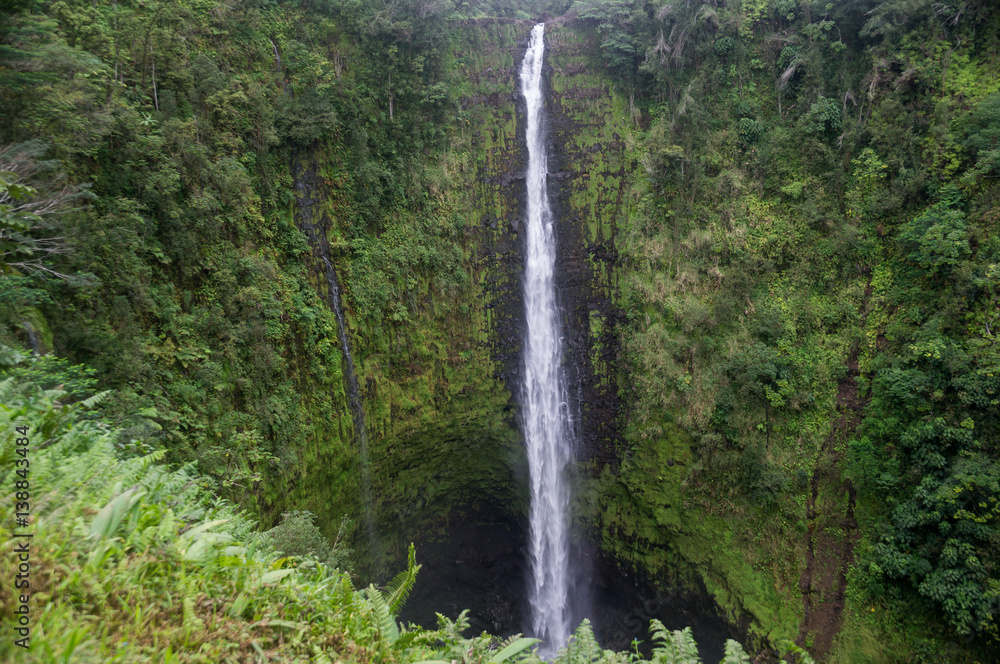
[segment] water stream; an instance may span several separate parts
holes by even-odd
[[[377,573],[382,561],[373,516],[373,501],[371,493],[370,463],[365,419],[355,367],[348,342],[346,322],[342,306],[339,287],[334,269],[327,256],[323,255],[323,259],[329,295],[328,300],[336,318],[338,334],[344,360],[346,390],[353,421],[360,463],[364,526],[366,532],[373,571]]]
[[[435,629],[439,612],[452,618],[467,608],[473,634],[487,631],[504,638],[520,631],[544,639],[537,652],[549,661],[571,636],[573,629],[586,614],[602,647],[628,651],[636,639],[644,656],[650,656],[649,620],[657,617],[671,630],[693,626],[702,659],[710,664],[722,660],[724,639],[737,636],[716,611],[708,593],[661,586],[601,555],[591,556],[571,537],[570,482],[580,411],[571,412],[567,390],[568,378],[563,369],[561,315],[556,293],[556,243],[553,213],[547,193],[548,163],[543,75],[544,53],[544,25],[536,25],[532,31],[520,73],[521,91],[526,102],[527,190],[526,220],[522,230],[525,236],[523,375],[520,402],[530,475],[530,503],[527,533],[520,515],[511,513],[507,505],[487,500],[449,523],[446,539],[432,532],[414,534],[422,569],[413,592],[404,606],[399,619]],[[578,409],[583,400],[582,391],[575,395]],[[353,364],[345,357],[349,373],[353,374]]]
[[[542,78],[544,51],[544,23],[533,27],[521,70],[521,90],[527,105],[526,141],[528,152],[527,182],[526,261],[524,280],[526,331],[524,350],[523,421],[530,475],[529,547],[531,570],[528,592],[533,635],[544,640],[539,649],[540,656],[549,658],[566,643],[572,629],[570,612],[569,495],[565,474],[571,459],[571,445],[567,434],[571,429],[561,366],[561,338],[554,278],[556,251],[552,216],[546,188],[547,160],[544,131],[544,100]]]
[[[32,324],[27,320],[22,320],[22,326],[25,331],[30,347],[35,354],[42,354],[42,350],[41,337]]]
[[[374,574],[383,571],[384,555],[375,528],[369,450],[363,405],[354,361],[350,348],[347,324],[335,268],[331,262],[329,244],[324,236],[329,223],[319,206],[322,197],[320,182],[315,168],[307,167],[294,152],[292,166],[298,207],[297,226],[307,235],[310,246],[323,262],[322,272],[327,284],[326,300],[336,319],[338,337],[342,353],[345,388],[351,413],[358,452],[362,505],[362,526],[367,539],[369,571]],[[275,47],[276,63],[280,70],[280,58]]]

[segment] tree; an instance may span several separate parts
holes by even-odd
[[[7,273],[13,272],[18,267],[23,267],[26,261],[33,257],[34,252],[30,246],[26,234],[39,219],[39,217],[23,208],[23,202],[31,198],[37,192],[33,188],[15,183],[16,174],[8,171],[0,171],[0,271]]]
[[[58,217],[70,210],[72,205],[87,196],[87,190],[67,183],[54,162],[36,159],[44,152],[44,145],[37,141],[0,148],[0,270],[4,273],[29,273],[66,279],[70,276],[53,263],[53,259],[68,254],[69,245],[58,224]],[[35,181],[41,189],[24,183],[28,181]]]

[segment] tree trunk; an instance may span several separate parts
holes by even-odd
[[[150,48],[151,61],[152,73],[152,84],[154,100],[154,106],[157,112],[159,112],[158,103],[158,96],[155,75],[155,56],[153,52],[152,40],[151,39]]]

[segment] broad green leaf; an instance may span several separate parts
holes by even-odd
[[[261,576],[261,582],[266,584],[275,583],[279,581],[283,578],[293,573],[295,569],[281,569],[268,572]]]
[[[536,644],[541,642],[541,639],[533,638],[523,637],[518,639],[497,653],[489,660],[489,664],[501,664],[505,662],[515,655],[527,649]]]
[[[187,531],[181,535],[181,540],[193,540],[201,533],[229,521],[228,519],[218,519],[201,524]]]
[[[137,504],[145,492],[138,492],[138,487],[134,487],[113,498],[96,516],[90,527],[90,536],[100,538],[112,535],[118,527],[129,510]]]
[[[240,617],[250,603],[250,598],[244,593],[240,593],[234,601],[229,610],[229,614],[234,617]]]
[[[218,544],[228,543],[236,540],[228,533],[203,533],[197,539],[183,555],[183,559],[194,562],[203,562],[208,559],[212,547]]]

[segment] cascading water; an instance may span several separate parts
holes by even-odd
[[[370,465],[365,419],[356,372],[348,341],[346,323],[344,315],[335,271],[329,259],[324,254],[323,259],[329,291],[329,302],[337,320],[338,336],[341,344],[345,367],[345,379],[349,405],[351,409],[360,460],[362,495],[363,500],[365,527],[373,571],[378,572],[382,562],[381,552],[375,530],[373,514],[373,502],[371,492]]]
[[[527,329],[524,352],[523,419],[531,480],[530,535],[531,575],[529,597],[534,635],[544,640],[539,652],[547,659],[566,643],[571,631],[569,604],[570,581],[569,528],[569,494],[564,475],[571,458],[571,450],[567,434],[570,429],[561,364],[561,340],[554,281],[555,245],[553,222],[546,189],[547,159],[542,125],[543,107],[542,73],[544,49],[544,23],[533,28],[528,49],[521,68],[521,87],[527,106],[527,255],[524,284]]]
[[[323,275],[327,283],[327,301],[335,316],[343,360],[345,387],[354,427],[360,465],[363,518],[365,531],[368,541],[368,559],[370,572],[374,575],[383,572],[384,555],[376,533],[372,492],[370,462],[364,411],[354,360],[351,353],[345,316],[335,269],[330,259],[329,244],[324,236],[330,224],[318,207],[322,199],[321,186],[315,169],[304,167],[297,154],[293,154],[292,167],[299,211],[296,225],[307,234],[310,245],[323,263]],[[275,47],[276,65],[280,71],[280,58]]]
[[[31,323],[23,319],[22,324],[28,338],[29,345],[34,353],[41,354],[42,350],[40,340],[40,336]]]

